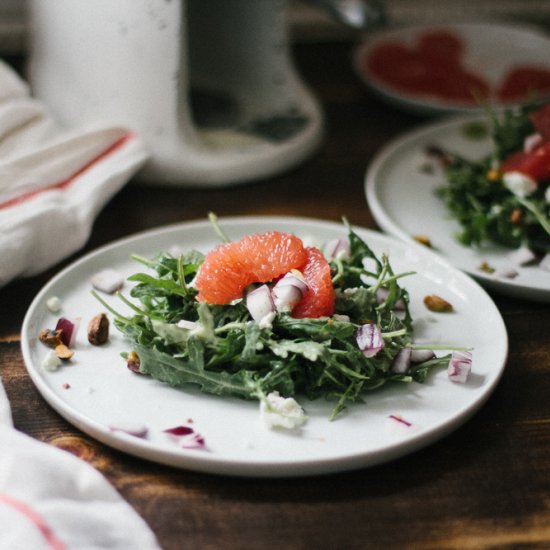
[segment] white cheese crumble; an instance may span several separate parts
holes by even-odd
[[[546,190],[545,193],[545,199],[547,203],[550,203],[550,185],[549,185]]]
[[[42,366],[45,370],[52,371],[56,371],[61,365],[61,361],[56,354],[54,350],[50,350],[45,356],[42,362]]]
[[[512,172],[508,172],[503,175],[503,183],[512,193],[519,197],[527,197],[537,190],[537,183],[531,178],[519,172],[513,171]]]
[[[266,426],[270,428],[279,427],[289,429],[293,429],[301,425],[307,420],[304,411],[294,398],[287,398],[280,396],[279,392],[275,391],[267,395],[266,398],[260,401],[260,416]]]
[[[56,313],[60,311],[61,307],[61,303],[60,299],[56,296],[51,296],[46,302],[46,306],[52,313]]]

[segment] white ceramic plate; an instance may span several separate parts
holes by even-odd
[[[409,46],[414,46],[421,35],[427,31],[449,31],[461,39],[464,46],[463,65],[476,74],[480,75],[494,88],[501,82],[509,69],[518,66],[536,66],[550,71],[550,61],[548,54],[550,47],[550,38],[536,27],[523,25],[472,23],[460,23],[458,24],[421,25],[384,30],[372,35],[356,49],[354,56],[354,64],[357,74],[373,91],[389,101],[409,111],[425,114],[466,113],[480,110],[474,103],[467,105],[432,95],[408,93],[390,86],[374,75],[365,66],[364,61],[380,43],[395,42]],[[496,107],[503,107],[503,103],[496,101],[492,104]]]
[[[322,401],[302,402],[309,419],[300,432],[278,431],[266,428],[260,419],[258,403],[206,395],[194,390],[177,390],[129,371],[119,354],[129,347],[116,330],[112,330],[110,342],[102,347],[93,347],[87,343],[85,331],[81,328],[72,363],[54,372],[45,371],[41,364],[47,348],[36,339],[41,328],[52,328],[60,314],[69,317],[81,316],[83,324],[103,308],[90,294],[90,275],[108,267],[129,275],[141,269],[128,258],[133,253],[151,256],[174,245],[207,251],[219,242],[208,222],[196,222],[163,228],[119,241],[83,258],[59,274],[35,298],[25,318],[22,335],[23,356],[31,378],[47,402],[72,424],[105,444],[137,456],[178,467],[205,472],[246,476],[298,476],[340,471],[372,465],[409,453],[444,436],[468,419],[488,398],[501,376],[507,355],[507,335],[501,316],[490,298],[478,284],[434,254],[414,248],[376,232],[357,230],[377,252],[389,254],[396,271],[415,270],[419,273],[409,278],[406,285],[411,294],[417,341],[474,347],[473,372],[465,385],[451,382],[444,371],[436,372],[427,383],[388,387],[366,396],[366,403],[352,406],[337,421],[328,421],[333,404]],[[347,234],[340,224],[304,219],[278,217],[256,218],[224,218],[222,225],[231,238],[272,229],[293,232],[312,244]],[[163,433],[164,429],[190,422],[193,428],[205,438],[207,449],[182,449]],[[427,293],[437,293],[454,304],[456,314],[434,314],[424,308],[422,301]],[[150,429],[146,440],[110,430],[110,426],[128,422],[144,424]],[[63,303],[63,310],[55,315],[47,310],[46,300],[57,295]],[[391,419],[389,415],[398,415],[411,423],[410,427]]]
[[[476,248],[461,245],[454,237],[461,229],[457,221],[451,219],[442,201],[435,196],[435,190],[445,182],[443,174],[437,170],[432,174],[425,173],[421,167],[426,158],[425,151],[428,146],[435,145],[469,158],[478,159],[491,151],[491,140],[489,136],[478,139],[468,138],[464,130],[470,123],[483,124],[485,117],[461,117],[422,127],[399,137],[385,146],[372,161],[366,175],[366,195],[369,206],[378,225],[385,231],[417,247],[423,247],[414,240],[414,235],[425,235],[430,238],[433,248],[457,267],[475,277],[488,288],[519,297],[544,302],[550,301],[550,272],[537,266],[518,267],[510,259],[511,249],[489,244]],[[495,274],[489,274],[479,269],[483,261],[495,269]],[[512,279],[505,277],[501,274],[511,269],[518,270],[518,276]]]

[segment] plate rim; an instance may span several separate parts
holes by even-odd
[[[444,259],[428,250],[421,250],[419,254],[426,254],[431,260],[444,269],[449,270],[465,284],[475,288],[492,306],[500,324],[499,331],[503,339],[500,350],[502,357],[497,374],[481,395],[458,413],[412,439],[399,440],[374,451],[355,453],[336,459],[314,458],[297,462],[290,460],[275,462],[244,460],[233,462],[223,459],[205,460],[205,455],[186,453],[183,462],[181,451],[159,450],[146,441],[124,434],[118,434],[113,439],[113,433],[102,424],[73,409],[58,397],[39,374],[40,367],[33,361],[31,354],[31,342],[37,340],[29,332],[33,317],[51,287],[69,275],[73,270],[97,257],[134,241],[192,228],[206,229],[210,222],[201,219],[167,225],[141,231],[113,241],[87,253],[67,266],[45,284],[32,301],[25,315],[21,336],[21,346],[25,368],[37,390],[50,406],[73,426],[109,447],[116,449],[135,457],[178,468],[205,473],[243,477],[298,477],[334,473],[368,467],[392,460],[416,451],[440,439],[463,424],[479,410],[491,395],[502,377],[508,358],[508,334],[502,317],[491,298],[477,282]],[[228,226],[259,224],[267,229],[268,224],[289,222],[307,227],[322,227],[342,230],[342,225],[334,221],[301,216],[227,216],[219,219]],[[407,248],[408,244],[375,230],[353,224],[354,229],[385,242],[393,243],[401,248]]]

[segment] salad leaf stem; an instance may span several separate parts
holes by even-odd
[[[221,227],[219,223],[217,215],[213,212],[209,212],[208,217],[216,233],[222,242],[226,243],[232,241]]]
[[[91,293],[94,297],[96,299],[112,314],[115,318],[124,323],[131,324],[132,320],[131,318],[125,317],[117,311],[105,300],[94,290],[92,290]]]

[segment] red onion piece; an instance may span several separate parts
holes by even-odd
[[[297,287],[302,293],[306,293],[309,287],[305,280],[299,271],[295,270],[289,272],[277,281],[273,288],[278,288],[289,285]]]
[[[284,311],[290,311],[299,303],[303,296],[303,295],[299,288],[291,285],[285,285],[274,289],[273,290],[273,295],[274,301],[277,311],[281,312]]]
[[[77,332],[80,324],[80,320],[79,318],[72,320],[66,318],[62,317],[58,320],[55,330],[62,330],[61,336],[61,340],[67,347],[72,348],[75,341]]]
[[[129,424],[119,424],[110,426],[110,430],[115,432],[118,431],[126,433],[135,437],[144,438],[148,435],[148,429],[145,425],[128,423]]]
[[[180,425],[172,428],[170,428],[163,430],[166,433],[177,436],[183,436],[192,434],[194,432],[193,428],[184,425]]]
[[[324,252],[325,256],[329,259],[336,259],[349,258],[351,255],[351,250],[348,239],[334,239],[327,242],[324,247]]]
[[[183,438],[181,442],[181,447],[189,449],[201,449],[206,447],[206,443],[203,437],[200,434],[196,433],[189,437]]]
[[[432,359],[436,357],[435,353],[432,350],[414,349],[411,352],[411,356],[410,358],[412,363],[416,363],[416,364],[425,362]]]
[[[472,360],[472,354],[467,351],[455,351],[452,352],[452,356],[448,368],[448,376],[453,382],[464,383],[467,379],[471,370]]]
[[[206,443],[204,437],[189,426],[181,425],[163,430],[163,431],[172,437],[182,448],[195,449],[206,448]]]
[[[393,415],[389,415],[389,418],[394,421],[407,427],[411,427],[412,425],[412,423],[401,417],[402,416],[391,414]]]
[[[537,147],[542,144],[543,140],[542,135],[538,133],[534,133],[526,137],[523,145],[523,149],[525,153],[530,153]]]
[[[255,321],[259,322],[270,314],[276,311],[275,305],[269,287],[264,284],[249,292],[246,296],[246,305],[250,314]]]
[[[302,298],[304,294],[309,288],[304,279],[291,272],[289,272],[276,283],[272,289],[272,294],[277,311],[291,311],[298,303]]]
[[[380,328],[376,325],[372,323],[368,323],[360,326],[356,333],[356,340],[359,348],[367,358],[374,357],[384,346],[384,342],[382,338]]]
[[[411,359],[412,349],[409,347],[405,347],[400,349],[394,359],[390,368],[390,372],[397,374],[403,374],[407,372],[411,364]]]

